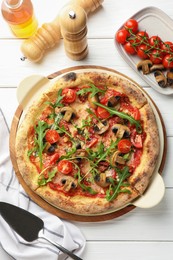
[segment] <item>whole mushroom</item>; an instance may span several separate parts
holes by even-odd
[[[143,60],[138,63],[137,65],[137,69],[140,70],[142,69],[143,74],[146,75],[150,73],[150,68],[153,64],[151,61],[151,60],[146,59],[148,60]]]

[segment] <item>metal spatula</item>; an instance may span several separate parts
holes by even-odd
[[[25,210],[8,203],[2,202],[0,202],[0,214],[9,225],[24,239],[29,242],[31,242],[37,239],[41,238],[46,240],[55,246],[61,251],[75,260],[83,260],[65,248],[58,244],[45,237],[43,233],[39,232],[43,229],[44,223],[41,219],[29,212]]]

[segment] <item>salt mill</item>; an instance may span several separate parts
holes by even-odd
[[[68,57],[74,60],[81,60],[85,58],[88,52],[87,37],[87,28],[86,24],[87,20],[87,16],[86,13],[82,7],[75,5],[68,5],[63,8],[60,14],[60,22],[61,32],[64,42],[64,46],[66,53]]]

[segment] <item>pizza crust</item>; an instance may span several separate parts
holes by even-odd
[[[108,202],[105,198],[93,197],[87,197],[78,195],[73,197],[67,196],[66,197],[63,193],[59,193],[57,197],[57,192],[48,187],[37,188],[36,193],[49,203],[61,210],[71,213],[81,215],[87,215],[106,214],[112,211],[118,210],[128,205],[139,196],[139,193],[131,188],[131,187],[128,188],[130,192],[131,193],[120,193],[116,199],[111,202]]]
[[[141,114],[141,118],[143,122],[143,126],[144,132],[148,133],[147,134],[143,147],[143,152],[140,165],[138,166],[133,174],[129,179],[130,184],[142,195],[146,189],[149,183],[155,168],[158,158],[160,146],[159,141],[159,134],[157,126],[155,117],[151,107],[149,104],[144,105],[140,110]]]

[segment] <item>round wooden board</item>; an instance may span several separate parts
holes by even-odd
[[[49,212],[61,218],[69,220],[85,222],[95,222],[104,221],[119,217],[127,213],[136,207],[133,205],[129,205],[124,208],[110,213],[99,215],[89,216],[77,215],[66,212],[53,206],[47,202],[35,193],[28,187],[19,171],[16,159],[15,148],[15,140],[19,122],[23,112],[23,108],[19,105],[14,115],[12,122],[10,134],[10,154],[12,163],[17,177],[20,183],[24,189],[31,199],[44,209]],[[112,69],[107,68],[98,66],[74,66],[76,67],[71,67],[54,73],[48,76],[48,79],[53,79],[58,76],[63,74],[69,72],[87,69],[94,69],[103,70],[106,72],[112,72],[120,75],[124,77],[132,82],[139,87],[150,100],[153,104],[158,114],[162,127],[164,140],[163,141],[164,146],[163,150],[163,154],[159,168],[159,173],[161,174],[165,163],[167,147],[166,131],[162,116],[161,115],[159,110],[154,102],[144,90],[135,82],[131,79],[124,75]]]

